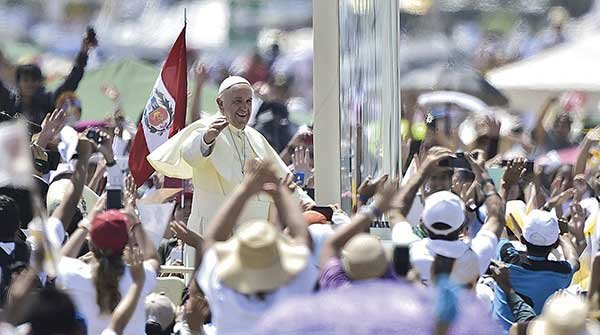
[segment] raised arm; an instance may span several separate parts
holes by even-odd
[[[597,127],[592,130],[588,132],[581,143],[580,147],[580,151],[578,155],[576,163],[573,167],[573,175],[585,173],[586,164],[590,153],[590,149],[594,143],[600,142],[600,127]]]
[[[369,176],[360,184],[357,190],[357,194],[356,205],[353,211],[355,213],[363,206],[367,204],[370,199],[374,196],[376,192],[388,179],[389,175],[385,174],[380,177],[374,180]]]
[[[365,207],[352,217],[351,223],[343,226],[336,230],[333,236],[326,240],[321,251],[320,265],[323,266],[333,257],[339,256],[341,250],[348,241],[353,237],[369,228],[372,222],[378,218],[382,214],[386,212],[390,209],[392,200],[397,192],[397,183],[391,182],[381,186],[378,191],[372,204]]]
[[[139,218],[136,214],[136,203],[137,199],[136,186],[132,176],[128,175],[125,182],[124,198],[125,200],[125,208],[121,211],[128,216],[129,224],[129,228],[143,253],[145,261],[149,262],[158,273],[160,266],[160,257],[158,253],[157,248],[149,238],[143,228]]]
[[[132,283],[128,290],[126,295],[122,299],[113,311],[111,321],[109,328],[119,335],[123,334],[124,330],[132,316],[137,306],[143,287],[145,279],[145,272],[143,266],[143,256],[139,249],[134,248],[124,254],[126,261],[129,265],[129,269],[132,279]]]
[[[481,185],[485,198],[485,204],[488,210],[488,214],[485,222],[481,229],[488,230],[494,233],[499,239],[505,227],[505,204],[502,198],[498,193],[492,179],[487,172],[481,165],[474,161],[470,154],[464,156],[470,164],[477,182]]]
[[[234,190],[227,201],[221,207],[217,212],[207,227],[207,231],[205,236],[204,249],[208,249],[216,242],[227,240],[231,235],[245,205],[248,200],[262,190],[264,184],[269,182],[273,183],[277,183],[278,179],[274,174],[270,163],[257,160],[253,160],[251,164],[246,165],[253,165],[253,168],[246,168],[246,174],[244,179],[240,185]]]
[[[63,246],[61,250],[61,254],[65,257],[76,258],[80,251],[82,246],[85,241],[89,231],[91,222],[97,214],[105,210],[106,200],[106,194],[103,194],[96,203],[90,212],[89,211],[88,217],[81,220],[78,225],[78,229],[73,233]]]
[[[86,32],[83,37],[82,42],[81,48],[75,59],[75,63],[71,71],[62,84],[62,85],[57,88],[54,94],[55,99],[59,97],[63,92],[68,91],[75,91],[77,88],[84,74],[85,66],[87,65],[88,55],[89,50],[96,46],[95,39]]]
[[[572,237],[568,234],[564,234],[559,237],[559,244],[562,248],[565,259],[568,263],[570,263],[573,269],[573,272],[577,272],[580,268],[579,258],[578,255],[577,250],[575,246],[572,241]]]
[[[191,122],[195,122],[201,118],[201,111],[202,107],[201,102],[202,93],[204,85],[209,78],[209,73],[207,67],[203,64],[199,63],[194,70],[195,80],[195,84],[194,90],[192,94],[191,111]]]
[[[283,183],[268,183],[263,186],[263,190],[267,192],[273,199],[281,225],[289,229],[290,236],[300,243],[305,245],[312,249],[312,240],[308,231],[307,226],[296,200],[292,195],[288,186]],[[275,171],[271,172],[275,175]]]
[[[513,200],[508,198],[509,194],[512,187],[518,184],[518,180],[524,177],[526,170],[525,166],[526,162],[524,158],[519,157],[510,161],[502,177],[500,191],[500,196],[506,201]]]
[[[71,222],[81,196],[86,179],[89,158],[94,148],[95,144],[83,136],[81,136],[78,143],[77,149],[78,159],[71,180],[73,187],[65,193],[63,200],[51,215],[53,217],[61,221],[65,230],[68,230],[68,226]]]
[[[419,189],[433,169],[437,167],[442,160],[450,157],[452,153],[449,149],[441,147],[433,147],[428,151],[424,160],[421,166],[414,177],[401,189],[393,203],[394,211],[394,217],[403,218],[407,216]]]
[[[538,114],[536,119],[535,126],[533,133],[533,136],[535,144],[538,145],[542,144],[544,140],[546,134],[543,123],[545,117],[548,112],[559,99],[556,97],[551,97],[542,108]]]

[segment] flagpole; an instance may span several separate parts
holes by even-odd
[[[185,188],[186,180],[184,179],[182,179],[182,188],[183,190],[181,196],[181,208],[182,210],[185,206],[184,207],[185,197]],[[187,24],[187,9],[188,8],[184,7],[184,26],[188,25]]]

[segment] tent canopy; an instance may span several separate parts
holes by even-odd
[[[539,54],[518,62],[507,65],[489,72],[487,78],[494,86],[507,91],[556,91],[577,90],[591,92],[600,92],[600,61],[600,33],[596,33],[542,52]]]

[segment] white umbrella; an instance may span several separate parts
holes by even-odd
[[[480,114],[485,114],[489,111],[489,106],[479,98],[464,93],[452,91],[434,91],[436,92],[426,93],[419,96],[417,102],[419,105],[424,107],[433,105],[448,104],[454,104],[465,110]]]

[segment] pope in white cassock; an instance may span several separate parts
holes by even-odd
[[[158,172],[170,177],[185,179],[193,178],[194,192],[191,216],[188,221],[188,227],[194,231],[203,233],[209,221],[228,196],[243,179],[245,162],[257,158],[274,162],[281,178],[291,172],[275,151],[261,134],[247,125],[252,109],[253,90],[249,82],[242,77],[234,76],[225,79],[220,85],[216,101],[220,112],[212,116],[192,123],[151,153],[148,157],[148,161]],[[268,219],[273,205],[272,201],[267,195],[258,195],[253,200],[248,202],[239,223],[254,219]],[[313,201],[302,189],[296,188],[295,192],[300,203]]]

